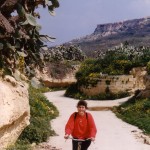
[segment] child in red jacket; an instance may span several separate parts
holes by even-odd
[[[80,144],[81,150],[87,150],[91,143],[91,141],[94,141],[95,139],[96,133],[97,131],[94,120],[91,114],[87,112],[86,113],[87,106],[87,102],[83,100],[80,100],[77,104],[77,108],[78,112],[74,112],[70,117],[65,127],[65,134],[64,138],[67,139],[68,139],[70,134],[72,135],[73,139],[72,141],[73,145],[73,150],[77,150],[79,142]],[[78,140],[73,140],[76,139]],[[88,139],[90,140],[87,140]]]

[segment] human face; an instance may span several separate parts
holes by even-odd
[[[78,109],[78,113],[81,115],[85,115],[84,114],[86,110],[86,107],[82,105],[80,105],[76,108]]]

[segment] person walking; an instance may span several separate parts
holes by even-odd
[[[72,142],[72,150],[78,150],[79,144],[80,146],[80,150],[87,150],[91,143],[91,141],[95,141],[95,139],[97,131],[96,126],[94,120],[92,116],[89,112],[86,112],[87,108],[88,108],[87,103],[85,100],[79,100],[77,104],[77,112],[72,113],[66,124],[65,129],[65,134],[64,138],[67,139],[68,139],[70,135],[73,137]]]

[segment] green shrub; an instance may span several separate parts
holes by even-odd
[[[149,98],[143,99],[139,99],[135,97],[134,97],[130,99],[125,103],[118,107],[116,107],[115,106],[114,111],[117,115],[117,116],[121,118],[125,121],[129,123],[137,126],[145,132],[145,133],[150,134],[150,100]]]
[[[112,80],[106,80],[105,83],[106,81],[106,85],[110,85],[111,81]]]
[[[77,99],[85,99],[85,95],[81,92],[80,92],[78,88],[78,84],[74,83],[76,84],[71,84],[67,89],[65,93],[65,96]]]
[[[27,127],[25,129],[22,133],[19,138],[22,141],[27,141],[30,143],[36,143],[45,142],[49,136],[54,134],[54,132],[51,128],[50,124],[50,120],[54,119],[58,114],[58,112],[56,108],[52,103],[48,101],[44,95],[40,92],[39,93],[39,89],[36,89],[30,86],[29,91],[29,96],[30,110],[31,116],[30,121],[30,125]]]
[[[65,96],[72,97],[74,97],[74,93],[77,93],[78,91],[78,85],[76,84],[71,84],[67,89],[65,93]]]
[[[46,87],[42,86],[44,87],[38,88],[36,88],[36,91],[41,93],[50,92],[52,90],[50,88]]]
[[[102,93],[97,95],[88,97],[89,98],[92,100],[113,100],[126,97],[130,95],[129,94],[128,92],[121,92],[115,93],[111,93],[108,87],[106,89],[106,93]]]
[[[30,143],[26,141],[22,141],[18,140],[15,144],[8,147],[7,150],[32,150]]]
[[[150,75],[150,60],[147,64],[146,68],[149,75]]]

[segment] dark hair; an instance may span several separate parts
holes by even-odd
[[[81,100],[77,103],[77,107],[82,106],[80,105],[85,106],[86,110],[88,108],[87,103],[85,100]]]

